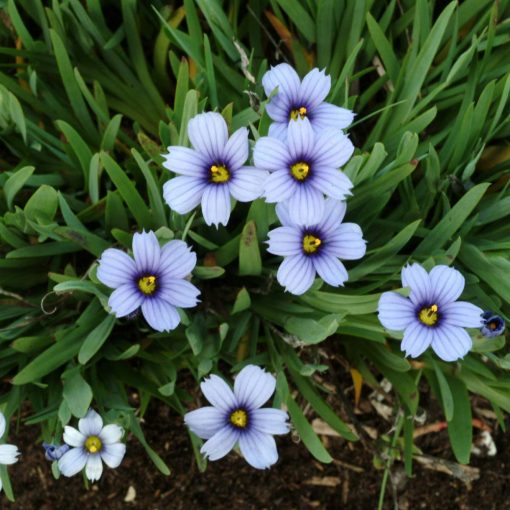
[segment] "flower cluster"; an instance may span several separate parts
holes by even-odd
[[[16,463],[18,459],[20,453],[15,445],[7,444],[0,444],[0,464],[5,465],[10,465]],[[5,417],[1,411],[0,414],[0,438],[2,438],[5,432],[7,426]],[[2,482],[0,478],[0,492],[2,489]]]

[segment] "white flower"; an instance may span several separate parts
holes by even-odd
[[[79,420],[78,430],[69,426],[65,427],[63,439],[72,448],[59,459],[58,466],[61,473],[65,476],[70,477],[78,473],[85,467],[86,476],[92,482],[100,479],[103,469],[103,460],[111,469],[119,466],[125,454],[126,445],[120,442],[124,430],[116,424],[110,424],[103,427],[103,419],[94,410],[90,409],[85,417]]]
[[[13,464],[17,462],[18,458],[17,457],[20,453],[18,449],[15,445],[7,444],[0,444],[0,464],[7,465]],[[2,412],[0,412],[0,438],[4,435],[6,427],[6,421],[4,416]],[[2,482],[0,478],[0,491],[2,488]]]

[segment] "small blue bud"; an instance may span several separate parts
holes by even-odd
[[[498,336],[502,334],[505,330],[505,321],[498,315],[491,311],[487,311],[482,314],[483,324],[480,330],[483,336],[490,338]]]
[[[45,450],[45,458],[50,461],[56,461],[60,459],[70,448],[67,444],[60,445],[56,445],[45,443],[43,443],[43,447]]]

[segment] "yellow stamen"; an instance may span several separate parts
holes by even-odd
[[[321,239],[318,238],[313,235],[309,234],[308,234],[304,236],[303,241],[303,250],[307,253],[311,254],[316,252],[322,243]]]
[[[102,448],[102,442],[99,437],[95,436],[90,436],[86,439],[85,444],[85,448],[91,453],[95,453],[99,452]]]
[[[433,326],[437,323],[438,319],[438,307],[435,303],[428,308],[421,309],[418,315],[421,322],[427,326]]]
[[[138,281],[138,286],[142,293],[147,295],[151,295],[155,292],[157,287],[156,282],[156,276],[152,275],[142,276]]]
[[[297,162],[291,166],[291,173],[294,178],[299,181],[302,181],[306,179],[310,171],[310,165],[304,162]]]
[[[236,427],[240,428],[244,428],[247,426],[248,422],[248,417],[246,411],[242,410],[243,409],[238,409],[233,412],[230,416],[230,422]]]
[[[307,108],[303,106],[299,107],[301,108],[298,108],[291,110],[290,117],[291,120],[297,120],[299,116],[302,119],[306,117],[307,113]]]
[[[210,167],[211,177],[211,181],[214,183],[222,183],[227,182],[230,178],[230,173],[226,167],[222,165],[214,165]]]

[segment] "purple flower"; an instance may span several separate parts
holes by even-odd
[[[102,474],[104,461],[111,468],[117,468],[122,461],[126,451],[126,445],[120,441],[124,430],[116,424],[103,425],[103,419],[94,410],[90,409],[85,417],[79,420],[78,430],[67,425],[64,430],[64,440],[71,448],[58,459],[58,466],[61,473],[67,477],[73,476],[85,468],[86,477],[91,481],[99,480]]]
[[[45,458],[50,461],[58,461],[63,455],[69,451],[70,446],[64,443],[63,445],[58,445],[43,443],[43,447],[45,451]]]
[[[182,240],[171,240],[161,249],[154,232],[135,233],[133,237],[133,250],[134,260],[120,249],[107,249],[101,256],[97,273],[98,279],[107,286],[115,289],[109,299],[108,303],[116,317],[126,317],[140,307],[145,318],[151,327],[158,331],[171,331],[179,325],[180,317],[176,307],[188,308],[196,306],[200,291],[184,278],[192,271],[196,264],[196,255]]]
[[[212,461],[222,458],[229,453],[237,442],[244,458],[254,468],[265,469],[276,463],[278,459],[276,444],[273,435],[289,433],[288,414],[278,409],[261,407],[274,393],[276,382],[274,377],[259,367],[252,365],[248,365],[240,371],[235,380],[233,391],[224,380],[213,374],[201,384],[202,392],[212,405],[186,413],[184,420],[189,429],[200,437],[207,440],[201,448],[201,452]]]
[[[316,132],[330,128],[340,130],[349,126],[352,122],[354,115],[351,111],[331,104],[324,101],[331,88],[331,78],[317,68],[311,70],[301,82],[296,72],[289,64],[283,63],[271,68],[264,76],[262,82],[267,97],[278,86],[278,93],[272,97],[266,106],[266,110],[270,118],[274,121],[271,125],[269,131],[269,136],[282,140],[286,140],[288,124],[300,118],[307,118]]]
[[[483,336],[490,338],[498,336],[503,334],[506,326],[504,320],[498,315],[490,311],[487,311],[482,314],[483,324],[480,330]]]
[[[483,311],[478,307],[468,302],[457,301],[464,289],[465,281],[461,273],[455,269],[442,265],[435,266],[429,273],[420,265],[415,263],[402,268],[402,285],[411,289],[409,299],[395,292],[383,293],[378,304],[379,319],[385,328],[396,331],[404,330],[401,348],[409,356],[414,358],[420,355],[430,346],[439,357],[445,361],[454,361],[464,356],[472,347],[471,337],[463,328],[467,327],[478,328],[482,326],[481,315]]]
[[[300,119],[289,126],[287,140],[283,142],[275,138],[263,137],[257,141],[254,151],[254,161],[256,166],[272,172],[265,184],[264,196],[267,202],[288,202],[289,214],[296,224],[309,225],[316,223],[324,214],[324,195],[340,200],[351,194],[352,183],[339,168],[351,157],[354,147],[348,138],[339,131],[325,130],[319,136],[315,134],[308,119]]]
[[[169,147],[164,167],[179,175],[164,184],[164,197],[170,208],[181,214],[189,212],[201,203],[204,220],[209,225],[227,224],[230,216],[231,208],[231,194],[237,201],[246,202],[254,200],[262,194],[264,181],[267,177],[267,172],[244,165],[249,155],[248,130],[244,127],[239,129],[229,138],[225,119],[218,113],[209,112],[197,115],[188,123],[188,134],[193,148],[174,146]]]
[[[276,211],[283,226],[269,232],[268,252],[285,257],[277,272],[278,282],[288,291],[296,295],[302,294],[308,290],[312,284],[317,273],[327,283],[336,287],[344,284],[348,277],[348,273],[339,258],[347,260],[355,260],[364,256],[366,249],[366,244],[362,237],[362,232],[359,226],[353,223],[342,223],[346,208],[345,203],[329,199],[325,201],[323,216],[316,223],[305,226],[299,226],[293,220],[286,206],[282,204],[277,205]]]

